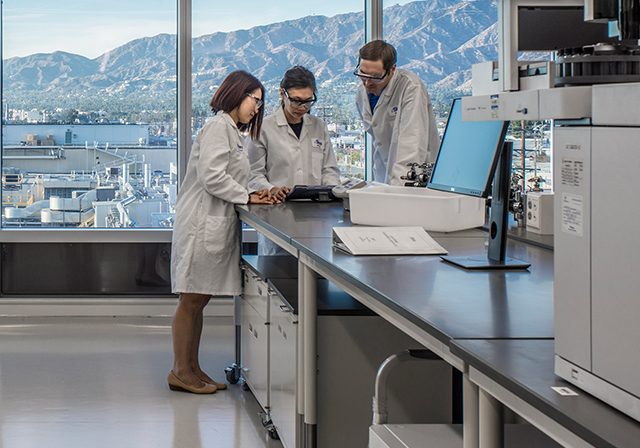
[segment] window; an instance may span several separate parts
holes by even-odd
[[[471,71],[472,64],[499,59],[495,29],[498,16],[495,2],[484,1],[466,2],[452,2],[446,5],[441,2],[384,0],[383,5],[383,38],[397,49],[397,66],[418,74],[426,86],[431,98],[440,134],[443,133],[452,99],[456,97],[471,95],[472,79]],[[514,142],[513,170],[522,178],[520,182],[526,190],[537,188],[548,189],[552,187],[550,155],[550,130],[548,121],[544,122],[512,122],[506,139]],[[550,59],[548,54],[534,53],[524,57],[531,59]]]
[[[33,0],[27,3],[16,0],[4,0],[3,6],[2,162],[2,227],[140,227],[144,228],[171,226],[177,185],[176,112],[176,2],[167,0],[88,2],[76,0]]]
[[[247,70],[262,81],[266,89],[265,116],[272,114],[280,104],[279,83],[285,71],[295,64],[304,66],[315,74],[319,99],[309,112],[324,119],[328,126],[339,167],[343,176],[364,178],[363,130],[355,106],[356,78],[352,75],[357,59],[357,52],[363,42],[364,28],[363,2],[359,0],[332,1],[328,2],[283,0],[271,3],[266,9],[263,2],[246,0],[232,5],[201,0],[193,0],[192,18],[193,48],[192,86],[193,136],[211,115],[209,102],[217,86],[229,72],[239,69]]]

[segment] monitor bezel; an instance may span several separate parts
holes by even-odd
[[[456,102],[462,103],[461,98],[454,98],[452,101],[446,126],[441,141],[438,153],[429,182],[427,184],[427,188],[437,190],[477,197],[485,198],[490,197],[493,180],[500,156],[504,145],[504,141],[509,125],[510,121],[503,121],[501,133],[494,151],[492,162],[485,183],[484,187],[482,191],[463,187],[458,187],[454,185],[448,185],[433,183],[432,180],[437,171],[438,165],[438,161],[441,155],[441,150],[444,144],[449,128],[450,121]]]

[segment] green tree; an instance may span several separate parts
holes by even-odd
[[[72,108],[67,111],[66,112],[63,116],[63,121],[66,123],[73,123],[79,116],[79,111],[76,109]]]

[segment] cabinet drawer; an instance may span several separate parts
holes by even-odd
[[[243,297],[247,303],[251,306],[263,317],[266,322],[269,322],[269,288],[265,280],[259,275],[249,268],[246,268],[243,273],[244,278]]]
[[[243,299],[242,308],[241,331],[241,358],[243,372],[242,375],[253,392],[257,400],[264,409],[270,407],[269,398],[269,325],[259,313]]]

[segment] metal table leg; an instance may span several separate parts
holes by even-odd
[[[463,379],[463,444],[464,448],[479,448],[479,387],[469,379],[468,367],[465,363],[465,369]]]
[[[317,444],[317,340],[317,281],[315,272],[299,261],[299,279],[302,283],[303,294],[299,299],[299,303],[304,302],[303,309],[302,326],[304,349],[304,408],[305,444],[306,448],[315,448]]]
[[[305,407],[304,392],[304,323],[303,321],[304,317],[305,301],[301,299],[298,302],[298,314],[299,312],[298,328],[296,365],[296,394],[297,408],[296,437],[295,448],[304,448],[305,442],[304,405]],[[304,283],[302,279],[302,274],[304,267],[300,261],[298,261],[298,298],[304,297]]]
[[[484,389],[480,389],[479,394],[479,448],[504,448],[504,430],[503,405]]]

